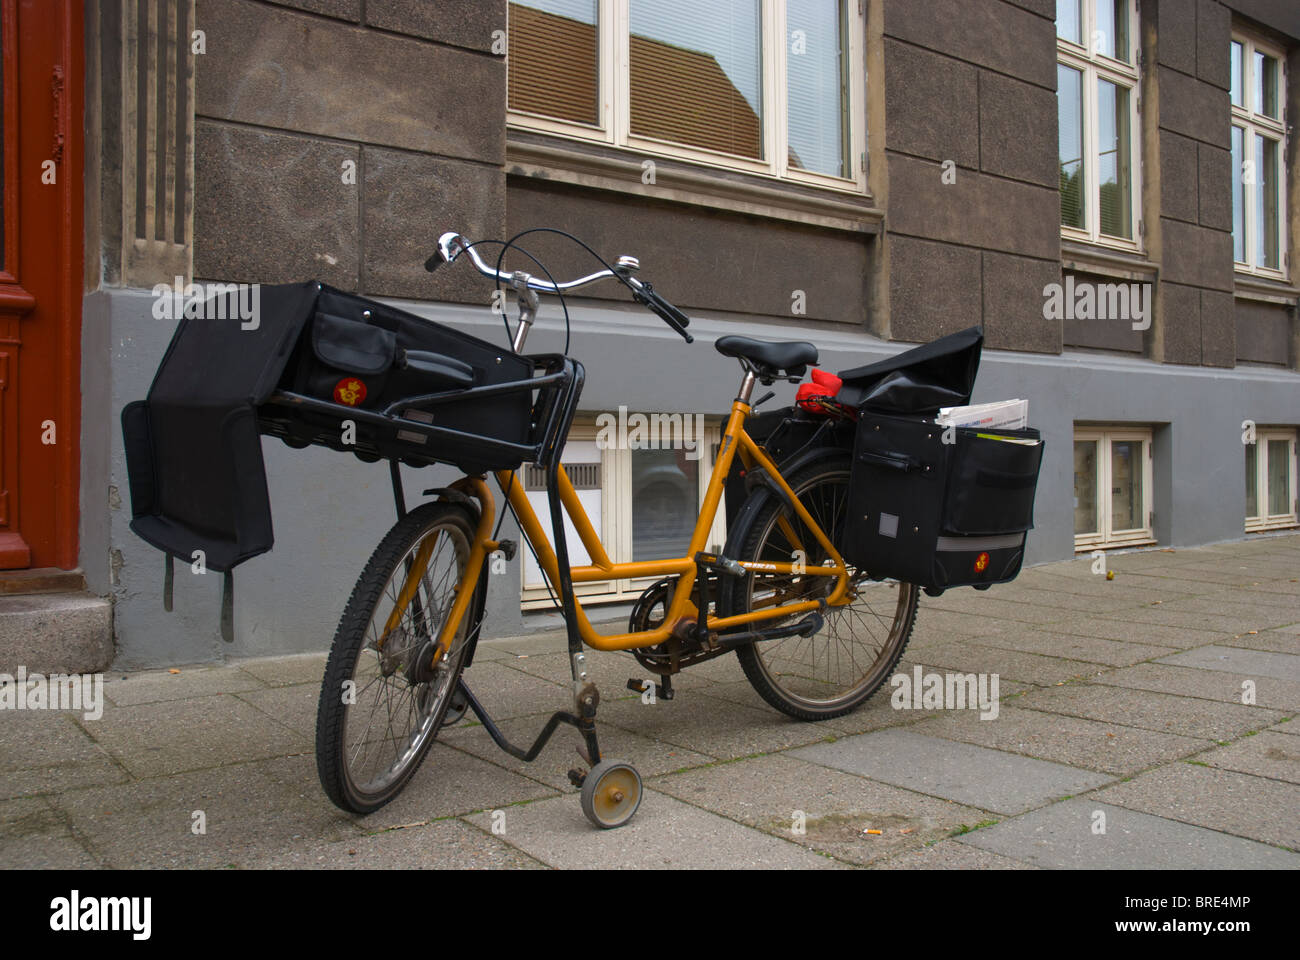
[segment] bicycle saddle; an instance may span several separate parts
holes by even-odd
[[[780,370],[791,376],[802,376],[807,365],[815,365],[818,360],[818,349],[814,344],[802,341],[784,342],[767,342],[739,336],[725,336],[715,340],[715,347],[720,354],[749,361],[765,374],[770,371],[773,376]]]

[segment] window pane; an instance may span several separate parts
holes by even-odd
[[[1058,37],[1077,44],[1081,43],[1082,28],[1081,21],[1081,0],[1057,0],[1057,7],[1056,28]]]
[[[1290,493],[1290,443],[1285,439],[1269,439],[1268,444],[1268,512],[1271,517],[1291,514]]]
[[[685,555],[699,512],[699,461],[687,459],[687,450],[642,450],[632,450],[633,561],[642,561],[679,557]]]
[[[599,88],[597,21],[597,0],[523,0],[509,3],[508,60],[508,95],[510,108],[580,123],[598,124],[600,120],[598,110]]]
[[[1142,512],[1142,469],[1143,441],[1114,441],[1111,445],[1111,531],[1142,529],[1146,526]]]
[[[1097,470],[1098,463],[1096,453],[1097,445],[1096,441],[1074,441],[1074,533],[1079,534],[1098,533]]]
[[[720,0],[706,5],[687,0],[630,0],[630,125],[631,133],[755,159],[762,159],[762,68],[759,0]]]
[[[1131,62],[1128,34],[1128,0],[1097,0],[1097,14],[1096,25],[1093,37],[1093,53],[1103,55],[1127,63]]]
[[[1246,508],[1246,519],[1259,517],[1258,498],[1258,474],[1257,469],[1259,444],[1246,444],[1245,448]]]
[[[1231,146],[1233,173],[1232,192],[1234,261],[1246,263],[1245,243],[1246,233],[1245,223],[1244,164],[1244,129],[1233,126],[1231,132]]]
[[[1278,63],[1275,58],[1256,52],[1254,58],[1254,80],[1255,94],[1253,107],[1255,111],[1269,117],[1278,118]]]
[[[788,138],[788,162],[794,167],[840,177],[848,177],[844,118],[847,110],[846,69],[840,0],[788,0],[787,11]]]
[[[1230,88],[1231,104],[1239,106],[1244,106],[1243,99],[1244,79],[1242,73],[1244,65],[1242,44],[1234,40],[1230,46],[1231,77],[1230,82]]]
[[[1066,66],[1058,66],[1059,151],[1060,163],[1061,223],[1066,226],[1085,228],[1083,145],[1082,73]]]
[[[1132,239],[1131,154],[1129,128],[1129,90],[1105,80],[1098,80],[1099,139],[1099,165],[1101,232],[1106,235]]]
[[[1256,265],[1276,269],[1280,268],[1279,247],[1279,194],[1278,171],[1278,142],[1256,134],[1255,140],[1256,168],[1255,173],[1258,184],[1256,191],[1256,228],[1257,244],[1255,253]]]

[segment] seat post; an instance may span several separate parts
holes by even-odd
[[[742,382],[737,399],[749,406],[756,378],[754,371],[746,365],[745,376]]]

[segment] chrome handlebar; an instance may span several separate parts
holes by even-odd
[[[522,349],[523,340],[536,313],[538,292],[563,293],[603,279],[614,278],[621,280],[632,290],[633,299],[645,306],[661,318],[689,344],[694,339],[687,331],[689,317],[658,294],[650,284],[642,282],[633,275],[641,266],[635,257],[621,256],[616,261],[616,266],[568,282],[553,282],[537,278],[524,271],[505,272],[488,265],[482,258],[472,243],[453,230],[442,234],[438,241],[438,251],[425,262],[426,270],[432,272],[442,263],[450,263],[463,254],[468,255],[474,267],[485,277],[510,284],[521,297],[521,322],[515,345],[517,352]]]
[[[640,289],[642,284],[631,275],[640,265],[634,257],[619,257],[617,269],[606,269],[571,281],[555,283],[535,277],[527,273],[499,271],[485,262],[475,247],[461,235],[453,231],[442,234],[438,241],[438,253],[428,261],[436,268],[435,260],[450,263],[463,253],[468,255],[475,268],[487,278],[510,283],[516,287],[523,286],[536,291],[557,293],[569,291],[603,279],[619,277],[630,282],[634,289]],[[432,269],[427,262],[426,268]]]

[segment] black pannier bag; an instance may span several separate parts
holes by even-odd
[[[202,549],[207,568],[223,572],[272,548],[273,534],[260,434],[277,435],[293,446],[320,445],[351,452],[367,460],[400,459],[410,464],[450,463],[472,473],[518,467],[531,432],[533,389],[527,388],[457,401],[457,390],[532,380],[534,362],[463,333],[373,301],[313,282],[260,287],[255,322],[240,323],[237,292],[209,299],[200,315],[181,319],[145,400],[127,404],[121,414],[133,517],[130,528],[153,546],[187,563]],[[355,424],[355,444],[344,443],[344,422]],[[299,398],[287,403],[271,396],[279,389]],[[380,417],[394,403],[400,408]]]
[[[874,578],[916,583],[933,592],[964,585],[982,587],[1016,578],[1022,564],[1027,531],[1032,528],[1032,510],[1043,445],[1037,429],[946,428],[934,422],[940,408],[970,403],[984,338],[979,328],[969,328],[871,365],[840,373],[845,382],[836,399],[857,405],[860,415],[854,439],[848,507],[839,546],[844,558]]]
[[[1036,429],[946,428],[926,419],[866,412],[860,419],[855,443],[849,499],[841,548],[844,558],[877,579],[890,578],[918,584],[933,591],[966,585],[985,586],[1016,578],[1022,565],[1027,531],[1032,528],[1033,504],[1044,443]]]

